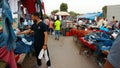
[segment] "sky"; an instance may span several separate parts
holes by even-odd
[[[54,9],[59,9],[61,3],[67,3],[68,5],[68,13],[70,11],[74,11],[81,14],[88,13],[97,12],[101,12],[102,11],[102,7],[106,5],[120,5],[120,0],[43,0],[45,4],[45,9],[47,14],[50,15],[51,11],[56,10]]]

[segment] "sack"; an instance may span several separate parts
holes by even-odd
[[[2,60],[0,60],[0,68],[9,68],[8,64],[6,62]]]

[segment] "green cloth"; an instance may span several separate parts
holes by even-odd
[[[6,68],[6,64],[7,65],[4,61],[0,61],[0,68]]]
[[[0,28],[2,25],[2,21],[0,21]]]
[[[55,23],[55,30],[60,30],[61,22],[58,20],[56,20]]]

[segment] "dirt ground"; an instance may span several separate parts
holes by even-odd
[[[79,46],[77,46],[74,42],[72,37],[65,37],[61,36],[59,41],[54,39],[54,38],[53,36],[49,36],[48,48],[49,50],[51,60],[51,64],[52,64],[51,68],[99,68],[99,67],[93,59],[90,58],[92,57],[89,57],[82,55],[79,54]],[[36,63],[36,59],[35,57],[31,55],[32,56],[26,56],[26,57],[22,65],[22,68],[34,68],[34,66]],[[43,63],[41,67],[39,68],[47,68],[46,64],[45,63],[43,58]]]

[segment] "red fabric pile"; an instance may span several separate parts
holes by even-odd
[[[10,51],[9,52],[5,46],[1,48],[0,49],[0,59],[6,62],[10,67],[11,68],[17,68],[17,67],[14,55],[14,51],[12,50]]]
[[[78,37],[83,37],[91,32],[90,30],[85,31],[85,30],[72,29],[71,29],[70,33],[73,35],[76,35]]]
[[[85,40],[84,37],[80,37],[79,40],[81,42],[86,46],[95,51],[96,49],[96,47],[92,44]]]
[[[83,37],[91,32],[91,31],[79,30],[78,31],[77,36],[79,37]]]
[[[29,14],[31,14],[37,11],[36,10],[35,4],[36,0],[21,0],[21,1],[23,5],[23,6],[27,8]]]

